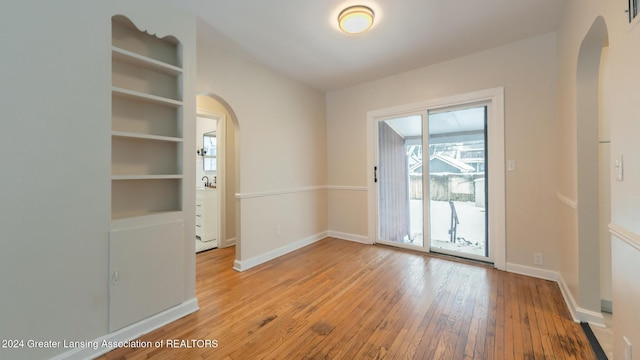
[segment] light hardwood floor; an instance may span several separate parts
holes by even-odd
[[[571,320],[556,283],[504,272],[485,266],[386,247],[365,245],[329,238],[242,273],[232,270],[235,249],[229,248],[197,254],[197,296],[201,310],[142,337],[141,341],[194,340],[217,340],[218,348],[157,349],[116,349],[99,359],[111,359],[399,359],[595,359],[593,352],[580,326]]]

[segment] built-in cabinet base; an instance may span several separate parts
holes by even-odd
[[[183,299],[183,252],[184,224],[182,220],[173,222],[111,231],[109,240],[110,264],[110,331],[114,331],[141,320],[181,303]]]

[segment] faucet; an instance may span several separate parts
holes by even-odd
[[[203,176],[201,180],[204,180],[206,177],[206,180],[204,186],[206,187],[210,187],[211,184],[210,184],[208,176]]]

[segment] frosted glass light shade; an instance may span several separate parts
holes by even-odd
[[[369,8],[365,6],[351,6],[341,12],[338,17],[339,26],[342,31],[349,34],[357,34],[368,30],[373,25],[374,15],[373,11]]]

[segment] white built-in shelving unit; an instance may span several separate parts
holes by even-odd
[[[181,159],[183,149],[181,71],[179,42],[171,36],[161,39],[138,30],[132,23],[122,16],[114,16],[112,26],[112,214],[112,220],[142,216],[165,212],[181,211],[183,174]]]
[[[112,103],[111,162],[110,303],[110,330],[114,331],[163,311],[183,302],[184,265],[184,196],[185,191],[184,154],[184,83],[182,46],[174,36],[157,37],[148,29],[141,30],[125,16],[115,14],[112,18],[111,70],[112,80],[111,99]],[[159,27],[163,24],[156,20]]]

